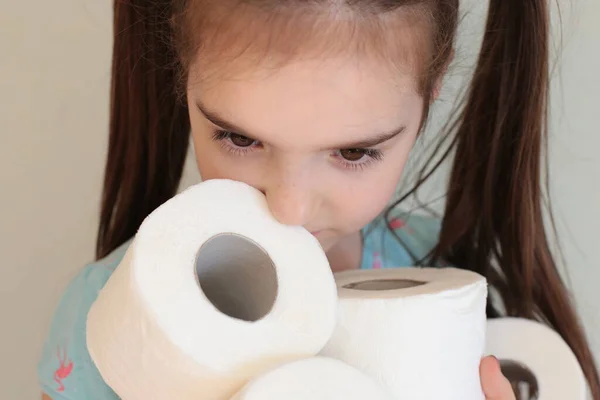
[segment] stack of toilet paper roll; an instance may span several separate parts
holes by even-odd
[[[333,274],[319,242],[303,228],[280,225],[270,213],[264,195],[246,184],[225,180],[210,180],[192,187],[160,206],[144,221],[121,262],[90,309],[87,322],[87,344],[89,352],[104,381],[124,400],[172,399],[181,400],[360,400],[409,399],[484,400],[479,377],[479,362],[484,353],[487,288],[485,278],[465,270],[401,268],[386,270],[359,270]]]

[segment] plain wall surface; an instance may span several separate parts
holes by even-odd
[[[2,324],[0,334],[0,398],[32,400],[40,397],[35,370],[42,343],[60,295],[69,281],[84,264],[92,260],[97,222],[97,214],[107,139],[109,82],[112,33],[112,2],[94,0],[12,1],[2,0],[0,8],[0,186],[0,254],[2,265],[0,284],[0,313]],[[593,342],[596,356],[600,360],[600,264],[598,253],[600,239],[600,130],[597,125],[600,114],[600,2],[596,0],[577,0],[564,9],[564,43],[553,85],[551,161],[551,178],[555,205],[569,273],[581,314]],[[478,12],[486,9],[476,0],[469,0],[464,8],[477,7],[465,24],[483,22]],[[197,180],[192,163],[188,163],[184,186]],[[465,35],[467,54],[473,38]]]

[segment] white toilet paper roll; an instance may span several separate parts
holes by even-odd
[[[516,318],[502,318],[487,321],[486,353],[495,356],[501,361],[505,375],[513,382],[523,382],[518,386],[523,388],[524,394],[534,396],[536,392],[538,400],[585,400],[587,395],[587,384],[582,370],[573,352],[559,334],[546,326],[534,321]]]
[[[315,355],[325,345],[334,327],[337,302],[336,286],[327,260],[317,240],[301,227],[282,226],[271,216],[262,193],[242,183],[223,180],[211,180],[189,188],[157,209],[143,222],[125,257],[103,289],[89,312],[87,324],[87,345],[92,358],[106,383],[124,400],[158,399],[197,400],[230,399],[250,378],[278,364]]]
[[[248,383],[232,400],[392,400],[380,385],[368,376],[338,360],[322,357],[313,357],[285,364],[257,377]]]
[[[395,269],[346,271],[335,275],[340,299],[338,314],[338,324],[330,341],[320,354],[341,360],[374,378],[395,398],[417,400],[484,400],[480,382],[479,367],[485,344],[487,282],[483,277],[473,272],[451,268],[439,269],[399,268]]]

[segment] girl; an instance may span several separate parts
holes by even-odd
[[[95,263],[89,265],[71,282],[58,307],[38,370],[44,399],[116,399],[116,395],[105,385],[91,361],[85,345],[85,320],[89,307],[119,261],[143,219],[178,190],[190,136],[202,179],[225,178],[244,181],[264,192],[273,215],[282,223],[304,226],[320,240],[334,271],[355,268],[382,268],[415,265],[453,265],[485,275],[502,300],[488,305],[489,318],[507,315],[541,320],[559,332],[572,348],[584,370],[594,399],[600,400],[600,381],[586,338],[550,251],[542,211],[541,159],[545,136],[548,93],[549,8],[546,0],[491,0],[482,52],[465,102],[437,150],[445,158],[454,151],[445,212],[439,226],[433,217],[405,216],[395,207],[423,182],[389,207],[412,146],[423,129],[452,55],[457,27],[459,0],[188,0],[114,0],[115,34],[112,82],[110,140]],[[485,358],[481,365],[481,383],[488,399],[514,400],[510,384],[503,376],[495,358]],[[421,176],[428,177],[440,162]]]

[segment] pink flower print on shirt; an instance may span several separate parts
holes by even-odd
[[[381,269],[382,267],[382,262],[381,255],[377,252],[376,251],[373,255],[373,258],[372,269]]]
[[[407,225],[405,220],[399,218],[395,218],[391,220],[390,219],[389,225],[391,228],[395,230],[404,229],[409,233],[413,234],[413,230],[409,227]]]
[[[63,381],[65,379],[71,374],[73,367],[73,362],[67,358],[67,354],[64,348],[61,354],[60,346],[57,350],[57,355],[59,363],[59,367],[56,370],[54,374],[54,379],[58,384],[59,386],[57,390],[59,392],[64,392],[65,388]]]
[[[403,220],[399,218],[395,218],[391,220],[389,224],[392,229],[402,229],[406,224],[407,223]]]

